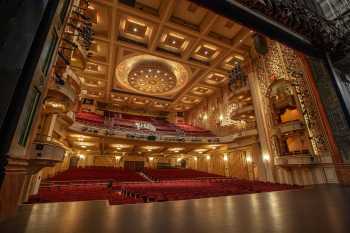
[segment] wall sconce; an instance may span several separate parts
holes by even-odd
[[[149,161],[153,161],[155,159],[153,157],[149,157]]]
[[[269,162],[270,160],[270,156],[265,154],[264,156],[263,154],[263,161]]]
[[[203,117],[204,120],[207,120],[208,119],[208,115],[206,113]]]
[[[81,154],[79,155],[79,159],[84,160],[85,160],[85,156]]]
[[[228,161],[228,157],[227,154],[224,154],[224,158],[223,156],[224,161]]]
[[[208,160],[212,159],[211,158],[210,155],[207,155],[206,158]]]
[[[120,160],[121,158],[121,156],[115,156],[116,161],[117,160]]]
[[[199,159],[195,156],[194,159],[196,161]]]
[[[246,159],[247,163],[251,163],[252,161],[252,157],[251,156],[247,156]]]

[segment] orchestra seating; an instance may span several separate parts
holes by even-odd
[[[28,203],[37,203],[56,202],[77,201],[100,200],[104,200],[109,198],[109,194],[108,189],[106,184],[96,183],[90,183],[89,182],[82,184],[54,184],[40,187],[38,194],[29,197]]]
[[[205,180],[184,180],[164,181],[153,183],[126,184],[122,186],[122,195],[131,198],[142,199],[146,202],[168,201],[175,200],[193,199],[211,197],[233,195],[264,192],[276,191],[299,188],[297,186],[285,185],[281,184],[277,184],[255,181],[250,181],[235,179],[207,179]]]
[[[122,168],[106,167],[87,167],[83,168],[71,168],[63,172],[59,173],[53,177],[48,179],[49,182],[53,182],[76,181],[92,181],[92,180],[100,182],[103,181],[107,181],[111,180],[115,182],[128,182],[145,181],[145,178],[139,174],[133,171],[121,169]]]
[[[257,181],[252,181],[226,177],[188,169],[147,169],[143,173],[157,181],[150,182],[140,175],[134,172],[115,168],[105,167],[90,167],[88,168],[76,168],[67,170],[44,182],[43,181],[38,193],[29,197],[28,203],[60,202],[71,201],[108,200],[111,205],[132,204],[137,203],[191,199],[222,196],[264,192],[276,191],[300,188],[300,186],[295,186]]]
[[[143,172],[147,177],[155,181],[168,180],[173,180],[190,179],[194,179],[213,178],[219,178],[219,177],[223,178],[223,176],[212,174],[206,172],[198,171],[190,169],[145,169]]]

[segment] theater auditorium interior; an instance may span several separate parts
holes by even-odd
[[[350,1],[257,0],[217,1],[191,0],[53,0],[47,1],[15,0],[0,2],[1,125],[0,166],[0,233],[78,232],[224,232],[349,232],[350,208],[350,58]]]

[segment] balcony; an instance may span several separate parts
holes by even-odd
[[[45,101],[44,108],[45,106],[45,112],[50,113],[63,113],[67,112],[72,109],[74,105],[76,102],[78,94],[74,88],[67,82],[65,84],[61,85],[56,83],[52,83],[49,87],[49,89],[46,100]]]
[[[40,168],[51,166],[54,166],[55,164],[63,161],[65,154],[65,149],[59,144],[55,142],[48,137],[37,137],[37,138],[32,144],[29,153],[30,164],[35,167]]]
[[[75,119],[75,113],[71,111],[69,111],[66,113],[61,115],[61,118],[70,125],[72,125],[74,123]]]
[[[139,130],[135,130],[128,128],[122,129],[121,127],[115,128],[111,128],[98,123],[94,125],[90,123],[81,122],[75,121],[69,128],[69,130],[76,132],[98,136],[105,136],[122,139],[133,140],[148,141],[152,140],[152,141],[180,143],[230,143],[236,140],[240,139],[244,139],[257,136],[258,134],[257,129],[249,129],[239,132],[234,133],[228,136],[223,137],[211,136],[194,136],[184,135],[182,136],[171,134],[168,132],[158,132],[151,140],[150,136],[155,134],[151,134]]]
[[[232,112],[231,115],[231,119],[234,120],[240,120],[244,115],[248,115],[254,112],[254,108],[253,105],[249,105],[238,109],[237,110]]]
[[[76,74],[72,69],[70,66],[67,66],[63,75],[64,80],[68,81],[72,87],[76,90],[76,92],[80,93],[80,90],[81,82],[79,78]]]
[[[294,122],[290,122],[278,125],[279,128],[281,133],[284,134],[290,132],[302,130],[305,128],[303,123],[299,121],[292,121]]]
[[[319,159],[316,157],[312,156],[309,154],[303,154],[305,155],[291,156],[283,156],[275,157],[274,160],[274,164],[277,166],[292,166],[309,165],[315,165],[320,163]]]

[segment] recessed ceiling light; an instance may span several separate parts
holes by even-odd
[[[135,26],[133,29],[134,32],[137,32],[138,30]]]
[[[148,72],[152,72],[152,69],[149,69]]]
[[[160,70],[157,70],[158,75],[160,72]]]
[[[176,44],[176,41],[174,40],[173,39],[172,44]]]
[[[205,55],[208,55],[209,52],[206,50],[204,52]]]

